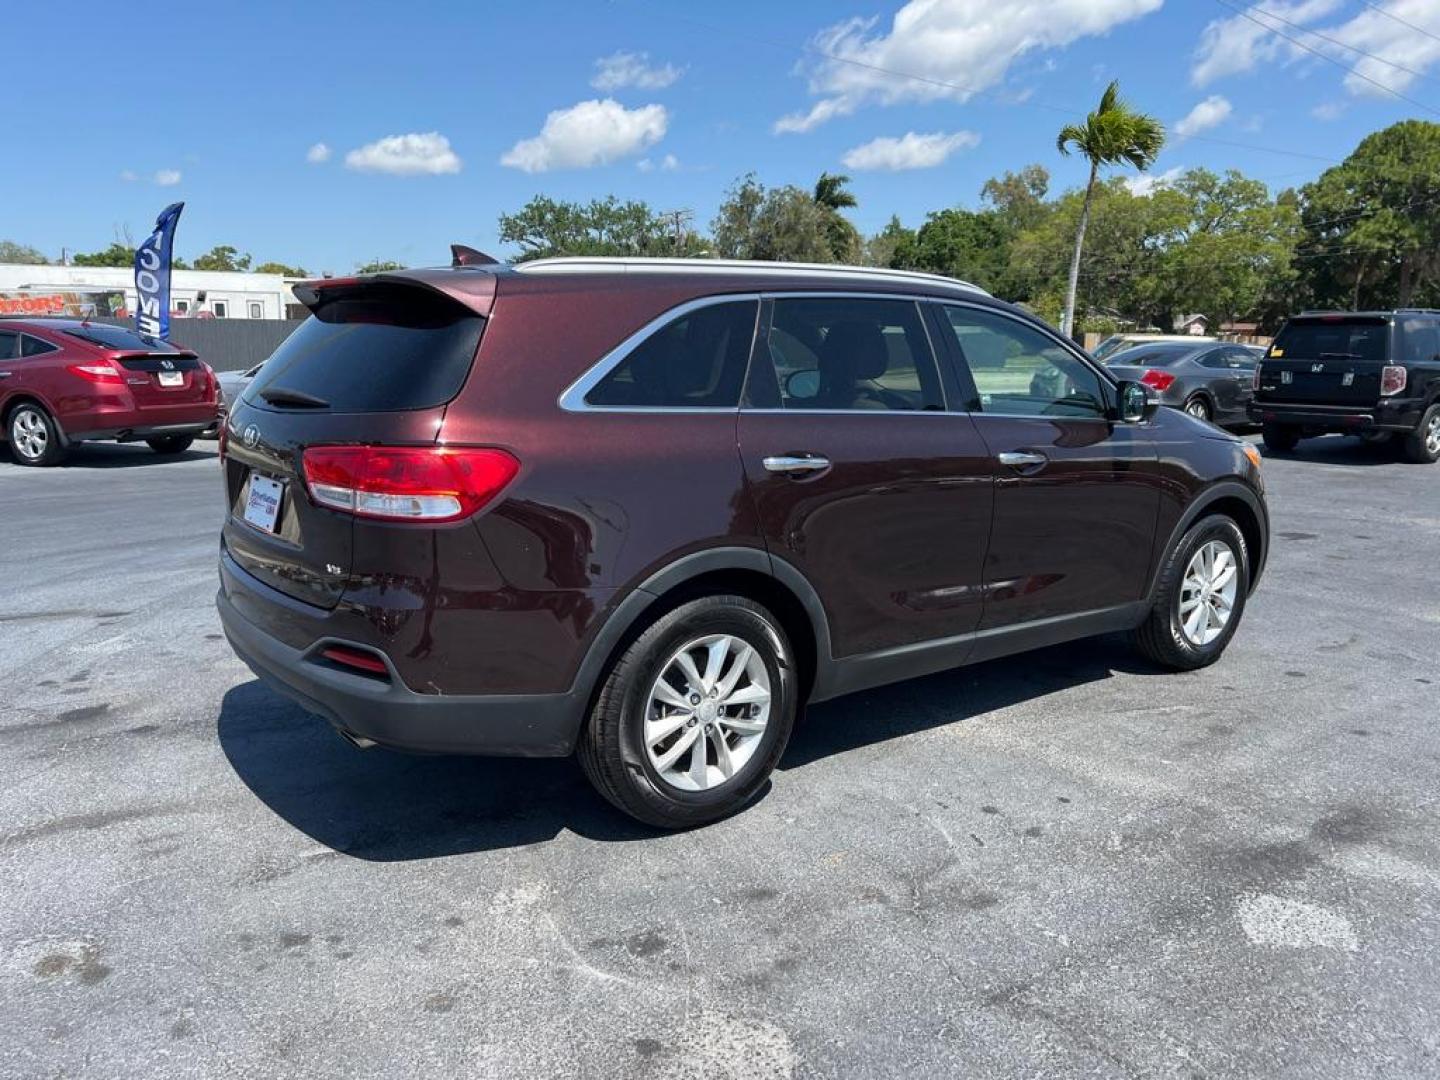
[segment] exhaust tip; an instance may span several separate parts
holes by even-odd
[[[373,740],[359,736],[344,729],[336,728],[337,732],[348,742],[358,749],[365,750],[375,747],[378,744]]]

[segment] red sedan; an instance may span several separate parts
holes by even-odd
[[[159,454],[177,454],[187,449],[195,437],[215,425],[219,419],[218,382],[212,369],[191,352],[123,327],[75,320],[0,320],[0,418],[15,461],[25,466],[56,465],[74,443],[88,440],[143,441]]]

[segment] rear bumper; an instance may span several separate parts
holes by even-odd
[[[1423,410],[1419,401],[1407,399],[1385,399],[1372,405],[1338,406],[1251,401],[1247,409],[1248,418],[1259,424],[1280,424],[1305,428],[1318,433],[1339,433],[1376,430],[1405,432],[1412,431],[1418,423]]]
[[[70,443],[86,441],[110,441],[130,442],[165,436],[198,436],[214,428],[213,422],[190,423],[155,424],[113,429],[106,429],[76,432],[66,432],[66,440]]]
[[[389,678],[355,674],[322,658],[321,649],[335,644],[374,648],[363,643],[325,636],[299,649],[274,637],[244,617],[222,588],[216,601],[224,632],[236,653],[266,685],[323,718],[347,736],[395,749],[429,753],[540,757],[569,755],[573,749],[587,701],[573,692],[557,694],[472,695],[419,694],[406,687],[391,667]],[[282,606],[297,603],[252,578],[243,588],[268,595],[262,598]],[[238,568],[228,568],[227,584],[234,588]]]

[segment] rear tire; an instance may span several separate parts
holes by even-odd
[[[161,436],[144,440],[154,452],[164,455],[175,455],[183,452],[191,446],[194,440],[192,436]]]
[[[1163,667],[1181,671],[1199,669],[1218,660],[1239,626],[1250,585],[1248,551],[1242,531],[1232,519],[1221,514],[1203,518],[1187,531],[1162,565],[1152,610],[1133,636],[1139,649],[1149,659]],[[1227,566],[1234,571],[1226,578]]]
[[[581,767],[599,792],[613,805],[643,823],[669,829],[684,829],[709,823],[739,811],[756,797],[781,757],[794,724],[798,693],[794,656],[780,623],[767,609],[744,597],[720,595],[692,600],[659,617],[614,662],[601,687],[577,751]],[[716,678],[707,679],[708,642],[727,644]],[[703,680],[698,686],[681,672],[683,652]],[[717,717],[715,705],[733,694],[747,703],[725,706]],[[725,726],[727,718],[748,729],[749,733]],[[763,694],[769,707],[757,725]],[[692,717],[669,729],[664,721]],[[726,680],[737,664],[742,665],[736,679]]]
[[[13,457],[18,464],[33,467],[55,466],[65,457],[66,451],[61,444],[58,429],[46,410],[36,403],[22,402],[11,409],[6,421],[6,429]]]
[[[1279,453],[1290,453],[1296,448],[1300,438],[1299,430],[1291,426],[1276,424],[1265,424],[1262,428],[1262,438],[1267,449]]]
[[[1193,396],[1184,404],[1183,409],[1186,413],[1198,419],[1208,422],[1212,420],[1213,412],[1207,400],[1201,395],[1197,394]]]
[[[1418,464],[1432,464],[1440,459],[1440,402],[1429,407],[1422,416],[1420,423],[1414,431],[1405,436],[1403,447],[1406,460]]]

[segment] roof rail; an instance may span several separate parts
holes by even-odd
[[[937,274],[854,265],[695,258],[559,257],[536,260],[517,264],[515,270],[521,273],[537,273],[575,271],[640,273],[680,271],[703,274],[773,274],[777,276],[824,276],[847,277],[868,281],[923,282],[988,295],[983,289],[971,283]]]

